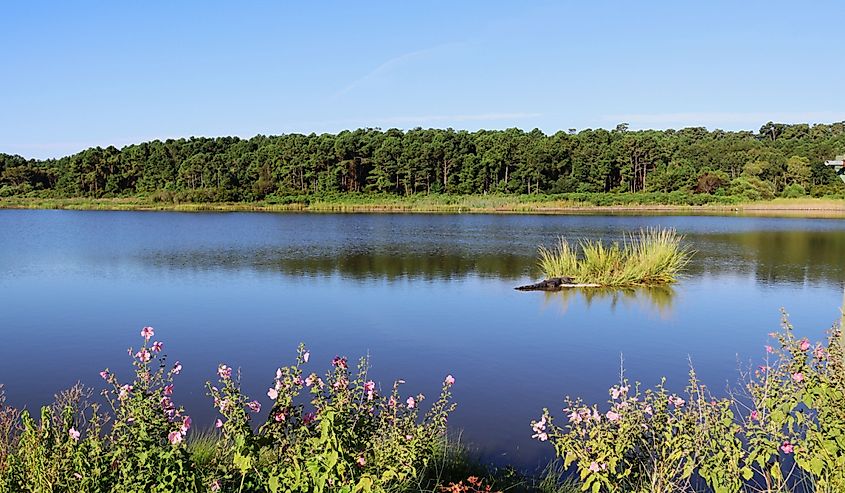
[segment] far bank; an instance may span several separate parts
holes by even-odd
[[[185,202],[162,200],[156,196],[140,196],[103,198],[73,197],[69,198],[9,197],[0,198],[0,208],[9,209],[125,210],[184,211],[233,211],[343,213],[485,213],[570,214],[616,214],[637,213],[676,214],[753,215],[803,217],[845,217],[845,200],[834,198],[781,198],[764,201],[745,201],[738,197],[667,193],[633,194],[498,195],[434,195],[405,197],[386,195],[287,196],[252,202]]]

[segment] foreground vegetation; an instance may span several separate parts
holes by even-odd
[[[684,396],[669,392],[662,382],[657,388],[644,390],[624,378],[610,390],[609,409],[605,412],[578,399],[566,398],[566,423],[557,426],[547,408],[540,419],[532,423],[535,438],[552,443],[566,466],[576,464],[583,489],[592,491],[661,492],[699,491],[706,485],[715,492],[761,491],[770,492],[800,491],[833,493],[845,491],[845,378],[844,344],[841,326],[832,330],[826,344],[812,344],[806,339],[797,339],[785,318],[784,331],[770,334],[774,342],[766,348],[766,357],[762,364],[744,374],[744,385],[728,398],[717,398],[699,381],[693,369]]]
[[[598,492],[845,492],[845,348],[841,326],[832,329],[824,345],[797,338],[784,317],[784,330],[773,334],[763,362],[742,375],[744,385],[726,398],[717,398],[691,373],[685,394],[671,393],[663,382],[649,390],[624,378],[610,389],[607,410],[566,397],[566,422],[559,426],[548,408],[531,426],[534,439],[551,444],[562,461],[536,480],[512,470],[480,466],[464,449],[450,441],[446,428],[455,378],[446,376],[439,396],[423,415],[419,410],[425,396],[400,394],[401,379],[385,391],[367,377],[367,359],[362,359],[356,371],[350,371],[346,358],[336,357],[326,375],[305,371],[311,355],[300,345],[294,365],[279,368],[267,391],[268,407],[242,394],[238,372],[223,364],[218,367],[216,382],[206,384],[218,414],[213,431],[196,433],[191,419],[172,399],[174,378],[183,370],[180,363],[168,365],[152,328],[142,328],[143,345],[133,353],[134,380],[124,383],[109,369],[103,370],[105,408],[79,385],[61,394],[35,418],[5,405],[0,391],[0,492],[140,492],[144,491],[331,492],[435,491],[460,493],[527,491],[547,493]]]
[[[677,275],[687,263],[692,252],[681,244],[683,237],[672,229],[645,229],[637,235],[631,235],[621,244],[617,242],[607,245],[600,241],[582,240],[575,246],[564,238],[560,237],[554,250],[541,246],[539,250],[539,266],[547,278],[569,277],[576,284],[589,284],[604,287],[654,286],[675,283]]]
[[[0,153],[0,197],[68,198],[145,197],[154,203],[299,202],[332,194],[385,194],[392,197],[439,194],[469,195],[512,194],[677,193],[688,196],[683,203],[705,203],[725,197],[734,201],[769,200],[776,197],[841,196],[844,188],[833,170],[822,163],[845,150],[845,123],[787,125],[769,122],[756,131],[729,132],[700,128],[630,131],[625,123],[612,130],[594,129],[561,131],[549,136],[536,129],[530,132],[514,129],[470,132],[438,129],[397,130],[361,129],[331,134],[257,136],[247,140],[233,137],[156,140],[123,147],[89,148],[71,156],[40,161]],[[676,203],[674,198],[664,196],[660,203]]]

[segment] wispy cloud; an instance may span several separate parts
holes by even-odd
[[[712,126],[758,125],[771,121],[787,123],[806,122],[812,123],[840,121],[845,120],[845,112],[819,111],[808,111],[806,112],[691,112],[669,113],[639,113],[603,115],[602,120],[609,123],[625,122],[636,125],[669,126],[669,125]]]
[[[489,113],[467,114],[453,114],[407,115],[376,117],[366,117],[304,122],[300,122],[299,127],[321,127],[335,125],[364,126],[375,126],[392,125],[413,126],[437,123],[452,123],[494,121],[514,121],[541,117],[542,113],[524,112],[504,112],[500,113],[493,112]]]
[[[438,52],[450,52],[457,48],[469,45],[465,42],[452,42],[410,52],[394,57],[382,63],[363,76],[353,81],[333,95],[331,99],[337,99],[351,92],[356,89],[367,85],[378,80],[391,73],[413,62],[432,55]]]

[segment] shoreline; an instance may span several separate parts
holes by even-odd
[[[373,201],[349,199],[337,201],[324,201],[316,198],[312,203],[228,202],[186,203],[171,203],[155,202],[141,198],[106,198],[100,199],[78,198],[45,199],[37,198],[0,198],[0,209],[133,211],[216,212],[294,212],[317,213],[420,213],[443,214],[538,214],[559,215],[598,214],[660,214],[728,216],[732,215],[817,218],[845,218],[845,201],[830,199],[776,199],[767,201],[731,204],[681,205],[665,204],[639,204],[593,205],[589,203],[559,200],[520,201],[518,197],[491,197],[468,196],[445,199],[440,198],[417,200],[399,198]]]

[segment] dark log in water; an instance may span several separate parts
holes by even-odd
[[[599,284],[583,284],[575,283],[573,278],[569,277],[554,277],[534,284],[516,287],[515,290],[526,291],[555,291],[567,288],[590,287],[599,287]]]

